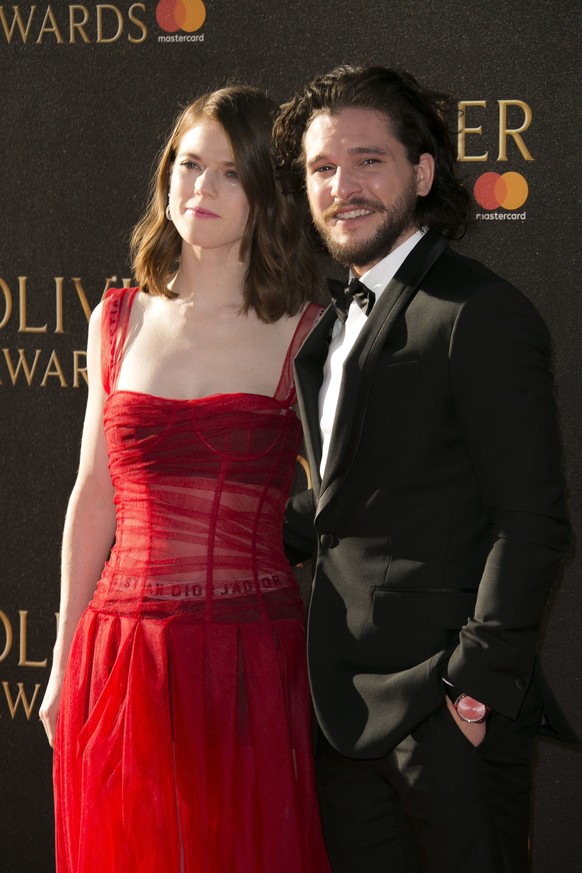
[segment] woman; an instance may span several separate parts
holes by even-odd
[[[182,113],[161,156],[150,205],[133,238],[134,269],[141,289],[113,289],[91,316],[88,347],[89,393],[78,477],[70,500],[64,532],[61,616],[52,672],[40,713],[51,745],[54,737],[58,873],[154,873],[325,873],[328,869],[317,817],[309,739],[309,713],[301,599],[281,544],[282,517],[301,433],[291,406],[295,399],[291,359],[321,310],[305,301],[314,275],[293,203],[281,193],[270,166],[269,140],[276,107],[257,90],[235,86],[199,98]]]

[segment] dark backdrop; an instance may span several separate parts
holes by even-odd
[[[468,102],[465,126],[482,132],[466,133],[463,156],[460,168],[471,186],[485,173],[518,173],[529,187],[526,201],[518,208],[476,206],[475,228],[459,246],[515,282],[533,301],[547,321],[554,340],[557,395],[561,413],[571,516],[576,529],[581,516],[581,470],[578,336],[582,323],[576,259],[579,225],[577,138],[580,128],[579,2],[443,0],[336,0],[332,3],[206,0],[206,19],[200,28],[168,33],[157,24],[155,0],[117,0],[101,5],[39,0],[34,4],[0,6],[0,494],[0,870],[52,872],[51,753],[37,718],[47,676],[58,605],[60,536],[66,503],[75,475],[86,390],[83,374],[87,313],[98,302],[107,283],[128,283],[127,238],[143,207],[152,164],[179,106],[202,91],[232,80],[261,85],[280,101],[315,74],[343,62],[377,63],[406,68],[431,85]],[[582,871],[580,750],[541,741],[535,782],[532,852],[534,873]],[[572,724],[582,732],[579,559],[573,554],[555,588],[544,631],[541,660]],[[499,160],[499,101],[509,101],[506,127],[519,128],[532,118],[520,139],[506,136],[506,160]],[[195,27],[201,0],[185,0],[189,17],[183,26]],[[163,26],[175,15],[174,0],[162,0]]]

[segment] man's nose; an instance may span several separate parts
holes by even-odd
[[[338,199],[345,200],[351,195],[361,191],[361,186],[354,172],[347,168],[337,167],[332,182],[331,191],[333,196]]]

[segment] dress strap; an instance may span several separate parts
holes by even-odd
[[[111,288],[106,292],[103,302],[103,307],[101,329],[101,364],[103,384],[108,395],[115,388],[123,356],[132,305],[139,288]]]
[[[302,344],[314,326],[324,313],[325,309],[321,304],[310,302],[306,306],[297,325],[286,355],[278,385],[274,395],[274,399],[287,402],[290,406],[294,404],[296,400],[293,365],[294,359]]]

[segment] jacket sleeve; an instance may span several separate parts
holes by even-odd
[[[452,684],[511,718],[516,718],[533,673],[536,643],[542,613],[560,558],[569,547],[570,533],[565,514],[558,424],[552,389],[549,336],[546,327],[530,302],[513,287],[500,283],[477,292],[464,304],[456,319],[449,350],[450,377],[453,401],[489,520],[491,545],[479,587],[474,615],[461,630],[458,645],[451,654],[446,670]]]
[[[309,489],[294,495],[288,502],[285,515],[283,531],[285,552],[291,564],[296,565],[313,557],[317,543],[314,522],[315,511],[313,490]]]

